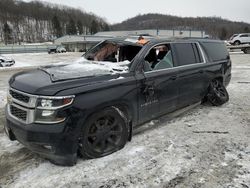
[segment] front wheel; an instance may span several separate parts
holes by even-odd
[[[210,103],[215,106],[219,106],[225,103],[229,100],[229,96],[227,91],[224,85],[218,80],[213,80],[210,84],[208,93],[207,98]]]
[[[241,42],[237,40],[237,41],[234,42],[234,45],[240,45],[241,43]]]
[[[128,137],[128,130],[126,120],[122,114],[121,116],[121,112],[114,108],[108,108],[110,109],[105,109],[92,115],[83,126],[82,133],[79,143],[79,151],[82,156],[88,158],[97,158],[105,156],[110,154],[123,148],[127,141]]]

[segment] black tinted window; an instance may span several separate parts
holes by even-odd
[[[248,37],[248,35],[246,34],[242,35],[239,37]]]
[[[175,52],[177,56],[178,62],[178,66],[188,65],[189,64],[193,64],[201,62],[199,52],[196,45],[191,43],[177,43],[173,46],[175,46]]]
[[[202,42],[201,44],[211,60],[214,61],[218,61],[228,59],[229,54],[227,49],[224,43],[222,42]]]

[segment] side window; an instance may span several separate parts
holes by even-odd
[[[248,37],[248,35],[246,34],[244,34],[239,37]]]
[[[156,70],[172,68],[174,66],[173,61],[171,49],[169,44],[162,44],[154,47],[149,51],[144,60],[145,60],[145,64],[144,69],[147,73],[147,71],[152,71]]]
[[[225,60],[229,58],[229,53],[226,47],[224,42],[202,42],[201,44],[203,48],[207,54],[209,58],[213,61],[218,61]]]
[[[186,65],[199,63],[203,61],[202,60],[200,53],[198,49],[198,46],[194,43],[178,43],[174,44],[175,48],[175,52],[177,56],[177,64],[178,66],[182,66]]]

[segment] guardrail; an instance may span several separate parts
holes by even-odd
[[[55,48],[55,45],[16,45],[12,46],[0,46],[0,54],[6,54],[23,53],[35,53],[48,52],[48,48]]]

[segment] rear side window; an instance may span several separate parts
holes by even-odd
[[[228,59],[229,55],[228,51],[224,43],[222,42],[202,42],[201,44],[206,52],[209,58],[213,61],[217,61],[224,60]]]
[[[244,34],[239,37],[248,37],[248,35],[246,34]]]
[[[201,63],[202,61],[202,59],[200,53],[196,44],[194,43],[176,43],[175,45],[174,43],[175,52],[177,56],[178,66],[180,66],[192,64]]]

